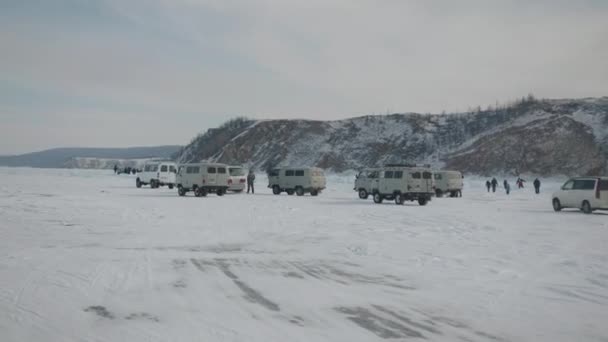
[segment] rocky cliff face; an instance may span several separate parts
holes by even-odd
[[[380,165],[390,162],[422,162],[475,174],[508,173],[532,173],[544,175],[561,174],[604,174],[608,172],[608,97],[594,99],[568,100],[525,100],[513,105],[495,109],[443,115],[397,114],[378,116],[368,116],[336,121],[279,120],[255,121],[243,119],[233,120],[196,138],[176,155],[179,163],[205,160],[234,164],[243,164],[264,170],[276,166],[316,166],[337,171]]]

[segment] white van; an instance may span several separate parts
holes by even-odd
[[[552,203],[554,211],[560,211],[564,208],[577,208],[588,214],[595,210],[608,210],[608,177],[577,177],[569,180],[557,191],[552,196]]]
[[[269,182],[268,187],[272,189],[274,195],[278,195],[284,191],[289,195],[296,193],[299,197],[309,192],[312,196],[317,196],[326,186],[326,180],[322,169],[312,167],[314,168],[290,168],[274,169],[269,172],[268,177]]]
[[[193,191],[196,197],[206,196],[209,193],[215,192],[218,196],[224,195],[228,188],[228,166],[224,164],[212,163],[189,163],[179,165],[177,175],[177,184],[179,196],[185,196],[188,191]]]
[[[437,197],[441,197],[445,194],[449,195],[449,197],[462,197],[463,181],[463,176],[461,172],[457,171],[439,170],[433,172],[434,176],[435,184],[435,192]]]
[[[242,192],[246,187],[247,171],[241,166],[229,166],[228,169],[229,174],[228,177],[228,190],[235,192]]]
[[[426,205],[431,199],[435,192],[433,174],[430,168],[424,167],[410,167],[393,166],[383,168],[379,175],[378,188],[372,190],[373,198],[374,202],[379,204],[385,199],[394,200],[396,204],[401,205],[407,200],[412,201],[417,200],[420,205]]]
[[[377,168],[367,168],[369,169],[364,169],[357,174],[355,179],[354,190],[357,191],[360,199],[367,199],[369,195],[373,190],[378,188],[378,184],[379,176],[381,169]]]
[[[144,185],[150,185],[151,188],[157,188],[160,186],[167,186],[171,189],[174,187],[176,179],[176,164],[172,162],[150,162],[145,164],[141,173],[139,173],[136,179],[136,187],[139,188]]]

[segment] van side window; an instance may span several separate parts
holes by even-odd
[[[153,166],[151,171],[155,172],[158,171],[158,165],[155,165]]]
[[[295,172],[295,176],[304,176],[304,170],[296,170]]]
[[[415,179],[420,179],[421,177],[421,173],[419,172],[416,172],[412,173],[412,178]]]
[[[393,173],[394,175],[393,171],[385,171],[385,173],[384,178],[391,179],[393,178]]]
[[[216,174],[216,168],[214,167],[208,167],[207,172],[210,174]]]
[[[167,172],[168,170],[168,166],[166,165],[162,165],[161,168],[161,170],[159,171],[163,172]]]
[[[279,171],[278,169],[274,169],[270,171],[269,174],[270,177],[274,177],[279,176]]]
[[[593,190],[595,187],[595,180],[574,180],[573,189],[576,190]]]
[[[442,174],[434,174],[434,178],[437,180],[441,180],[442,178]]]
[[[294,170],[286,170],[285,172],[285,176],[294,176]]]
[[[187,167],[186,168],[186,172],[187,174],[191,174],[192,172],[193,167],[189,166]]]
[[[602,191],[607,191],[608,189],[608,180],[600,180],[599,185],[599,190]]]
[[[423,171],[423,178],[426,179],[432,179],[432,173],[430,172],[425,171],[424,173]]]
[[[218,169],[217,167],[217,172],[220,174],[225,174],[226,172],[226,168],[220,167]]]
[[[395,171],[394,174],[394,178],[397,179],[401,179],[403,176],[403,171]]]
[[[198,167],[193,167],[193,173],[198,174],[200,173],[200,167],[196,166]]]
[[[171,165],[169,168],[169,171],[175,173],[176,172],[176,168],[175,167]]]
[[[574,187],[573,186],[574,181],[570,180],[568,181],[562,186],[562,190],[570,190]]]

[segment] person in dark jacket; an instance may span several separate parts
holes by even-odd
[[[510,184],[506,181],[508,180],[504,180],[504,187],[507,195],[511,194],[510,193]]]
[[[118,172],[118,167],[115,163],[114,168],[114,173],[117,174]]]
[[[495,192],[498,184],[498,180],[497,182],[496,178],[493,178],[491,184],[492,188],[492,192]]]
[[[486,182],[486,187],[488,192],[490,192],[491,184],[491,183],[488,179]]]
[[[533,183],[535,190],[536,194],[539,194],[540,193],[540,189],[541,183],[539,179],[537,178],[536,178]]]
[[[249,170],[249,172],[247,176],[247,193],[249,193],[251,189],[251,193],[253,194],[254,192],[254,187],[255,175],[253,171],[254,170]]]

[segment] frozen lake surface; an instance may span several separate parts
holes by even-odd
[[[134,176],[114,176],[111,171],[22,169],[0,168],[0,341],[402,341],[608,341],[608,215],[599,212],[588,216],[576,211],[552,212],[549,192],[560,185],[555,181],[544,185],[540,196],[528,189],[487,194],[480,179],[466,180],[463,199],[436,198],[423,208],[416,203],[398,206],[388,201],[381,205],[358,199],[350,177],[329,176],[327,190],[318,197],[274,196],[260,178],[256,195],[238,194],[201,198],[177,196],[176,190],[135,188]]]

